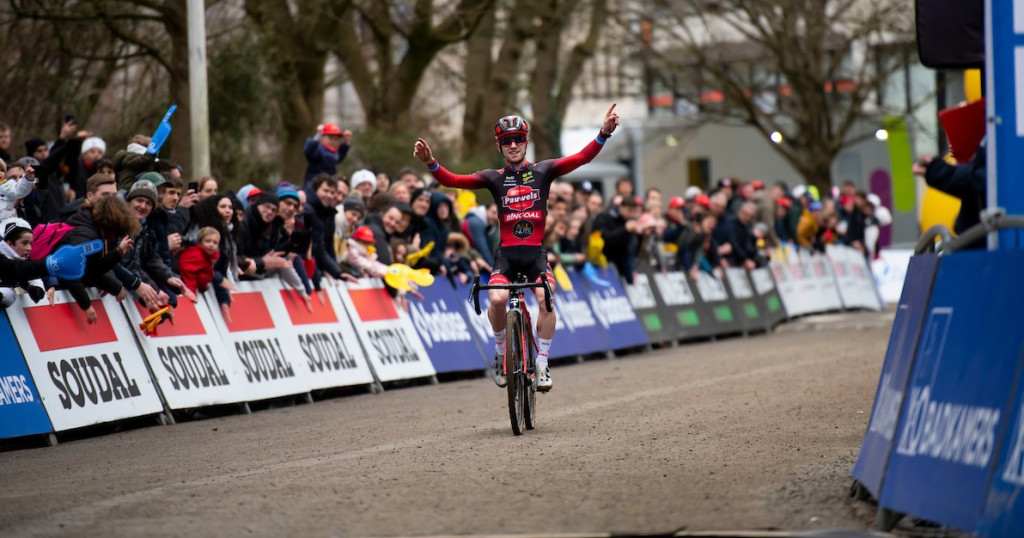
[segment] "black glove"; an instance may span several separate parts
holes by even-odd
[[[34,303],[39,303],[45,296],[45,290],[38,286],[30,286],[25,287],[28,294]]]

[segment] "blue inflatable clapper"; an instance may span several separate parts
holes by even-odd
[[[163,144],[164,144],[172,130],[170,120],[178,105],[172,105],[168,110],[160,124],[152,136],[151,141],[146,151],[149,154],[154,155],[158,154]]]

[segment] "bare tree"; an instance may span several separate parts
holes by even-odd
[[[463,125],[463,155],[480,154],[493,150],[493,141],[482,133],[489,132],[490,121],[519,107],[516,99],[520,89],[528,89],[531,112],[531,140],[538,155],[560,155],[561,125],[572,97],[572,90],[579,79],[585,62],[593,56],[608,15],[607,0],[593,0],[586,2],[563,0],[516,0],[489,14],[470,39],[465,62],[465,111]],[[587,21],[578,37],[567,31],[568,23],[584,14]],[[504,16],[498,25],[498,13]],[[497,55],[492,51],[497,44]]]
[[[113,63],[120,68],[125,60],[143,57],[150,58],[166,70],[169,100],[180,108],[172,119],[175,134],[169,139],[170,155],[179,162],[189,164],[191,160],[191,139],[188,124],[190,101],[189,95],[187,25],[186,0],[86,0],[82,1],[58,0],[54,1],[10,0],[18,18],[53,22],[62,53],[72,58]],[[119,45],[99,52],[82,43],[83,33],[98,33],[116,39]],[[148,124],[155,127],[168,103],[161,103]]]
[[[892,0],[660,0],[654,9],[640,9],[639,18],[667,33],[663,43],[648,43],[647,59],[678,95],[698,109],[704,119],[737,118],[757,128],[766,138],[781,135],[782,143],[771,144],[809,183],[825,189],[831,186],[831,165],[839,151],[874,134],[857,132],[857,122],[865,117],[866,108],[874,107],[880,113],[881,95],[894,73],[904,69],[911,56],[905,52],[912,41],[912,22],[905,1]]]
[[[388,133],[398,133],[411,126],[412,104],[427,68],[440,51],[450,45],[466,40],[493,6],[495,0],[460,0],[453,7],[438,0],[417,0],[413,2],[365,0],[352,2],[352,10],[336,1],[334,14],[341,22],[334,35],[333,49],[352,82],[364,110],[367,124]]]

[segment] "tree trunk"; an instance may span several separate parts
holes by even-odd
[[[479,143],[473,143],[484,136],[485,132],[482,128],[485,124],[485,106],[488,99],[487,85],[492,76],[493,64],[491,48],[495,37],[496,13],[493,9],[485,15],[477,29],[467,41],[467,52],[465,64],[465,105],[462,128],[462,143],[460,148],[463,158],[473,155],[479,150]]]
[[[172,133],[168,141],[169,147],[160,152],[185,168],[185,178],[194,178],[194,168],[192,164],[190,105],[189,58],[187,26],[187,5],[185,0],[166,0],[164,25],[170,39],[171,47],[168,73],[171,104],[177,104],[178,108],[171,120]],[[154,131],[158,125],[153,125]]]
[[[310,51],[305,54],[302,61],[297,65],[291,81],[281,90],[287,93],[283,98],[283,137],[281,158],[283,165],[283,179],[300,185],[307,165],[302,149],[306,138],[314,135],[316,126],[323,120],[323,97],[325,90],[325,68],[327,55],[323,52],[318,53]]]

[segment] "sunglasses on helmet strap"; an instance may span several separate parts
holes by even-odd
[[[526,135],[522,134],[511,134],[503,136],[499,139],[501,146],[506,146],[510,145],[514,142],[520,145],[526,143]]]

